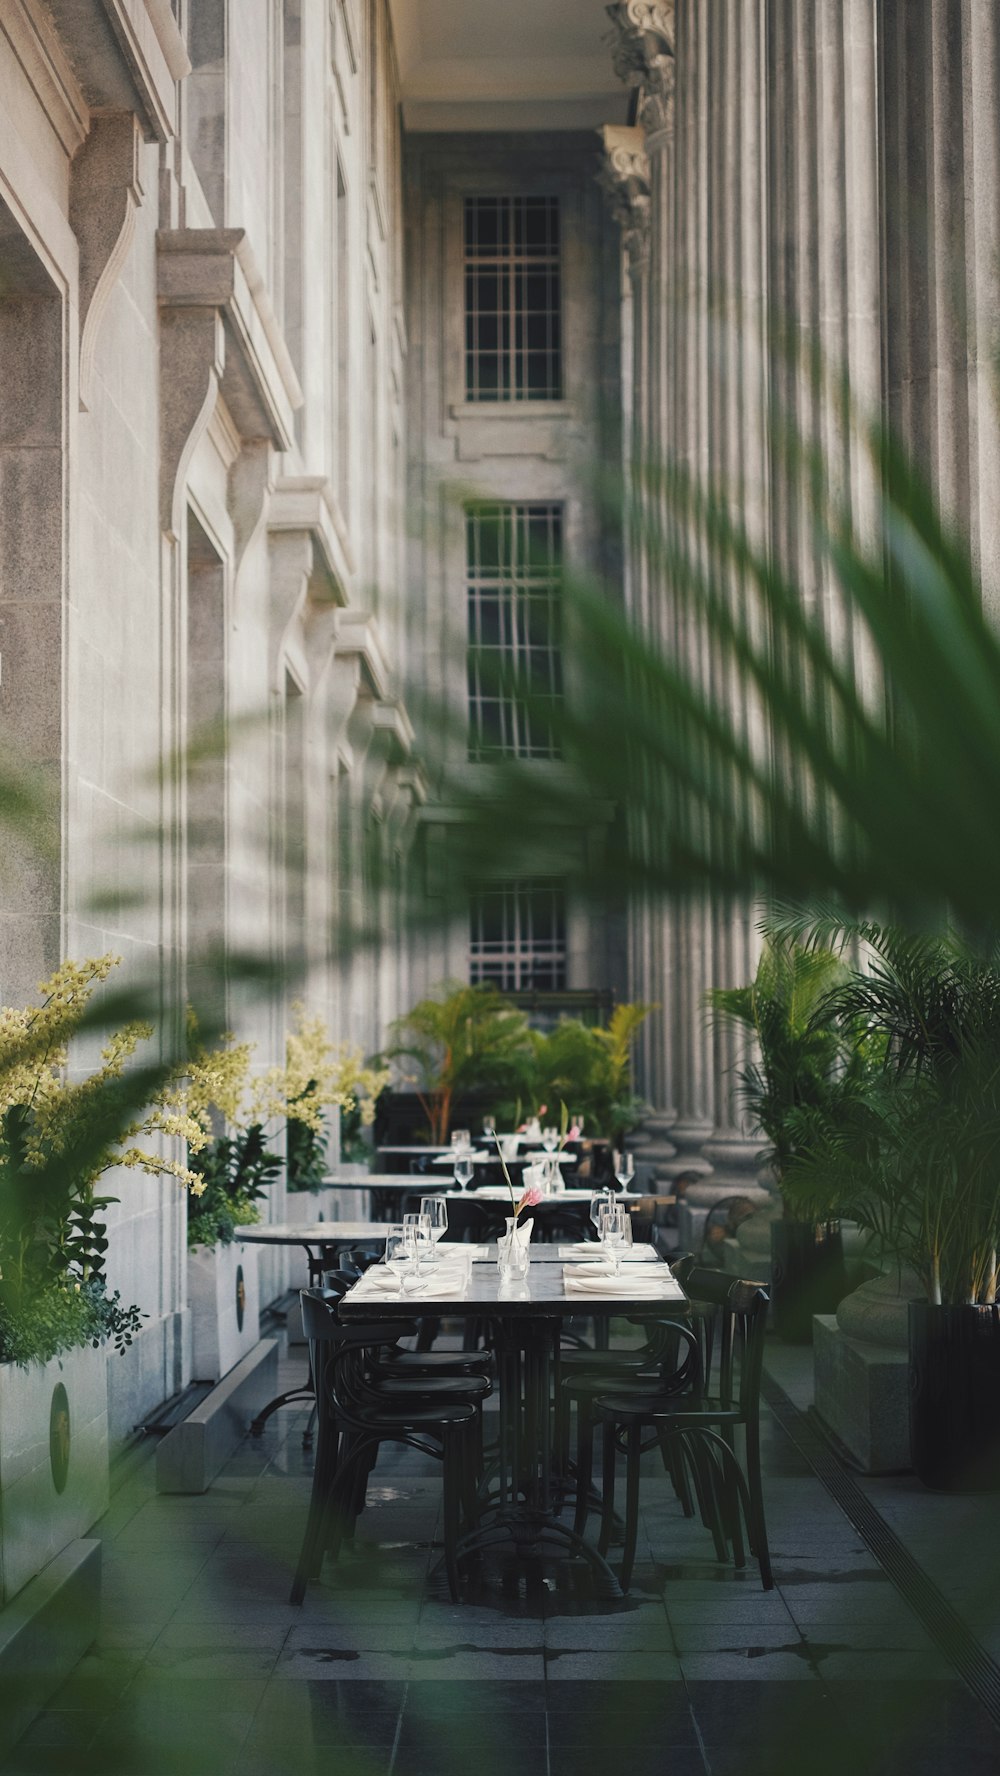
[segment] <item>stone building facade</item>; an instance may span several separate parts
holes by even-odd
[[[974,545],[991,603],[1000,584],[999,441],[989,383],[1000,319],[1000,18],[989,0],[522,0],[444,8],[414,0],[2,0],[0,15],[0,722],[4,757],[48,786],[47,812],[30,855],[9,845],[0,877],[0,1000],[18,1003],[61,956],[114,950],[181,1000],[208,945],[292,965],[309,953],[308,994],[336,1035],[376,1048],[392,1015],[445,976],[541,981],[659,1002],[641,1045],[639,1082],[653,1107],[644,1150],[663,1181],[699,1169],[693,1203],[753,1184],[755,1150],[732,1105],[733,1047],[704,1024],[704,990],[745,980],[755,964],[753,908],[596,916],[574,898],[573,872],[615,813],[565,831],[565,881],[523,885],[501,908],[470,893],[469,914],[433,936],[400,928],[404,872],[433,899],[450,871],[444,765],[474,773],[497,733],[519,718],[466,678],[466,637],[502,622],[558,689],[560,573],[601,573],[671,650],[686,646],[678,615],[642,553],[602,527],[588,492],[595,469],[667,454],[734,489],[750,525],[836,629],[843,616],[803,528],[777,495],[767,420],[775,394],[835,462],[858,525],[875,522],[868,467],[835,415],[772,349],[775,330],[792,326],[844,370],[859,409],[891,413]],[[113,1216],[110,1281],[150,1316],[131,1354],[110,1363],[117,1436],[187,1380],[184,1199],[174,1187],[130,1177]],[[228,1014],[266,1065],[280,1056],[288,1007],[233,992]],[[474,744],[419,730],[414,710],[428,692],[468,715]],[[343,961],[333,934],[342,919],[378,924],[381,942]],[[189,740],[221,732],[232,744],[184,765]],[[286,1273],[269,1260],[262,1295],[277,1294]],[[539,773],[559,772],[534,741]]]
[[[359,911],[365,850],[401,854],[423,792],[400,682],[405,448],[400,119],[389,19],[383,0],[84,0],[8,0],[0,12],[0,570],[4,756],[41,775],[50,789],[44,857],[7,858],[0,946],[0,998],[20,1002],[61,957],[118,951],[128,970],[163,971],[172,1004],[181,1001],[210,945],[293,964],[309,950],[308,995],[335,1033],[373,1049],[406,991],[405,949],[385,903],[385,940],[371,957],[342,965],[332,935],[334,914]],[[131,1352],[110,1364],[113,1434],[120,1435],[186,1381],[185,1198],[173,1185],[128,1177],[113,1219],[109,1280],[149,1315]],[[281,1057],[287,1005],[233,994],[227,1015],[265,1065]],[[229,746],[160,771],[201,736],[225,733]],[[279,1290],[283,1269],[265,1265],[264,1299]]]

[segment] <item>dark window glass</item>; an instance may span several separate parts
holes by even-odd
[[[506,399],[560,399],[562,394],[560,307],[561,301],[558,199],[551,197],[466,198],[465,219],[466,398],[471,401]]]

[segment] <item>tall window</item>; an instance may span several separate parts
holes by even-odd
[[[493,983],[503,991],[558,990],[566,988],[566,926],[565,889],[559,881],[537,880],[510,884],[476,893],[471,901],[470,976],[471,984]]]
[[[556,400],[562,395],[559,200],[554,197],[507,197],[467,197],[465,206],[466,398],[470,401]]]
[[[503,754],[542,759],[560,756],[548,714],[562,696],[561,618],[562,508],[555,504],[500,504],[476,506],[467,510],[469,757],[480,762]]]

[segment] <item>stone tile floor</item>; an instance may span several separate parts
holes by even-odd
[[[1,1767],[4,1776],[97,1776],[310,1776],[321,1771],[355,1776],[494,1776],[585,1776],[617,1767],[633,1776],[928,1776],[998,1776],[1000,1735],[776,1421],[764,1414],[764,1458],[776,1589],[765,1595],[755,1574],[718,1566],[701,1524],[685,1521],[655,1465],[644,1483],[640,1558],[633,1592],[622,1605],[601,1605],[555,1567],[506,1592],[498,1574],[473,1602],[452,1606],[440,1570],[438,1474],[433,1464],[406,1451],[385,1452],[376,1470],[357,1544],[296,1609],[286,1599],[307,1507],[310,1462],[300,1443],[305,1415],[287,1409],[258,1443],[246,1441],[204,1498],[157,1497],[151,1459],[137,1464],[119,1489],[104,1522],[104,1620],[98,1643]],[[875,1502],[939,1569],[955,1521],[945,1509],[924,1511],[909,1482],[870,1482]],[[971,1549],[961,1537],[966,1585],[993,1576],[995,1542]],[[293,1380],[303,1366],[297,1351],[286,1368]]]

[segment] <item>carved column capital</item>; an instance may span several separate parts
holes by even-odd
[[[650,226],[650,173],[643,132],[639,127],[609,125],[600,130],[604,152],[597,182],[608,198],[612,215],[620,227],[631,271],[636,276],[648,260]]]
[[[616,73],[626,84],[639,89],[638,118],[650,146],[654,147],[671,135],[673,128],[675,63],[674,56],[674,0],[617,0],[606,8],[613,27],[612,58]]]

